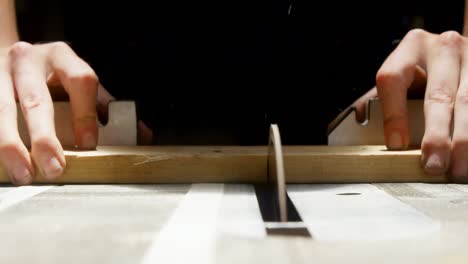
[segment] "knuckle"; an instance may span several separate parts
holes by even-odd
[[[1,152],[0,158],[4,163],[6,159],[10,160],[15,158],[16,157],[23,155],[22,142],[19,140],[8,140],[10,141],[0,143],[0,154]]]
[[[428,33],[428,32],[422,29],[412,29],[406,34],[405,39],[414,40],[419,41],[427,37]]]
[[[58,42],[54,42],[50,44],[54,50],[59,50],[59,51],[61,50],[70,49],[70,47],[66,42],[60,41],[56,41]]]
[[[446,31],[439,35],[438,39],[440,44],[444,46],[458,46],[462,44],[463,42],[463,37],[457,32],[452,30],[450,31]]]
[[[449,149],[451,144],[451,140],[449,136],[437,133],[433,131],[431,132],[426,132],[426,133],[423,138],[422,144],[422,148],[427,150],[434,149],[442,149],[447,150]]]
[[[89,114],[78,116],[74,118],[74,121],[79,124],[83,124],[96,123],[98,119],[97,114],[98,113],[89,113]]]
[[[454,150],[454,151],[463,150],[468,150],[468,136],[459,136],[454,138],[452,142],[452,146]]]
[[[381,69],[377,72],[376,79],[376,83],[378,88],[382,88],[390,86],[394,83],[403,78],[403,75],[399,72],[385,69]]]
[[[91,93],[93,94],[97,92],[99,83],[98,77],[96,75],[93,70],[89,69],[77,72],[71,73],[68,77],[70,82],[74,84],[81,91],[86,94]]]
[[[21,105],[23,110],[27,112],[40,107],[43,108],[47,108],[46,100],[45,96],[39,93],[35,92],[28,94],[21,98]]]
[[[32,146],[36,152],[38,150],[41,151],[51,151],[56,149],[57,142],[56,138],[51,136],[52,135],[40,135],[42,136],[37,136],[33,138],[32,137],[31,143],[32,141]]]
[[[45,52],[51,53],[56,55],[59,56],[63,56],[63,52],[67,52],[72,50],[70,46],[65,42],[61,41],[56,41],[58,42],[55,42],[47,44],[47,49],[46,47]]]
[[[15,58],[16,58],[27,55],[30,53],[33,47],[32,44],[26,42],[20,41],[21,42],[17,42],[11,46],[8,53],[10,57]]]
[[[405,76],[411,75],[411,74],[417,66],[414,64],[409,63],[402,65],[400,68],[396,69],[380,68],[376,75],[376,80],[377,88],[380,89],[391,89],[397,84],[405,80]]]
[[[441,88],[431,89],[428,90],[425,102],[427,104],[431,104],[435,103],[442,104],[446,104],[453,108],[454,98],[454,96],[452,92],[448,89],[446,85],[440,85]]]
[[[66,43],[62,41],[56,41],[58,42],[54,42],[46,44],[45,44],[44,48],[44,52],[46,53],[53,54],[53,56],[63,56],[64,52],[71,50],[70,46]]]

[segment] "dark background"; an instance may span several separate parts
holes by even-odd
[[[19,30],[22,40],[33,42],[64,40],[95,69],[103,85],[120,100],[136,100],[138,107],[138,115],[156,131],[155,144],[267,144],[269,123],[279,123],[283,144],[326,144],[326,125],[339,113],[361,95],[374,86],[376,72],[395,45],[411,28],[419,27],[435,33],[451,30],[462,31],[464,1],[450,1],[431,3],[424,1],[379,1],[379,4],[354,1],[269,0],[149,1],[126,1],[122,3],[90,0],[72,1],[59,0],[29,1],[17,1]]]

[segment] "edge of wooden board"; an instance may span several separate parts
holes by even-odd
[[[62,176],[53,180],[47,179],[40,175],[36,176],[34,183],[53,183],[62,184],[85,183],[107,184],[144,183],[259,183],[267,181],[267,146],[137,146],[127,147],[99,146],[96,151],[65,151],[67,165]],[[421,154],[419,149],[404,151],[389,151],[383,146],[283,146],[283,150],[286,179],[287,183],[366,183],[389,182],[447,182],[449,178],[444,175],[438,176],[427,176],[420,165],[420,158]],[[9,178],[4,170],[0,168],[0,183],[10,183]]]

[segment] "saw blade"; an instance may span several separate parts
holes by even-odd
[[[268,183],[273,186],[273,188],[275,195],[279,217],[280,222],[288,222],[287,198],[286,191],[285,175],[283,158],[280,133],[277,124],[272,124],[270,128],[269,142],[268,149]]]

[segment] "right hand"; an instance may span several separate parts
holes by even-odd
[[[0,49],[0,161],[14,185],[24,185],[31,184],[36,173],[34,163],[44,177],[51,179],[61,176],[66,165],[63,149],[55,133],[53,106],[52,99],[48,86],[48,81],[52,80],[61,84],[69,96],[72,112],[72,120],[76,144],[79,148],[88,149],[94,149],[97,144],[98,134],[96,105],[98,96],[98,89],[103,90],[94,71],[85,61],[78,57],[68,45],[62,42],[34,45],[24,42],[18,42],[7,48]],[[18,133],[16,101],[19,101],[27,126],[31,141],[31,155],[23,143]],[[108,93],[100,91],[100,94],[105,94],[103,101],[113,99]]]

